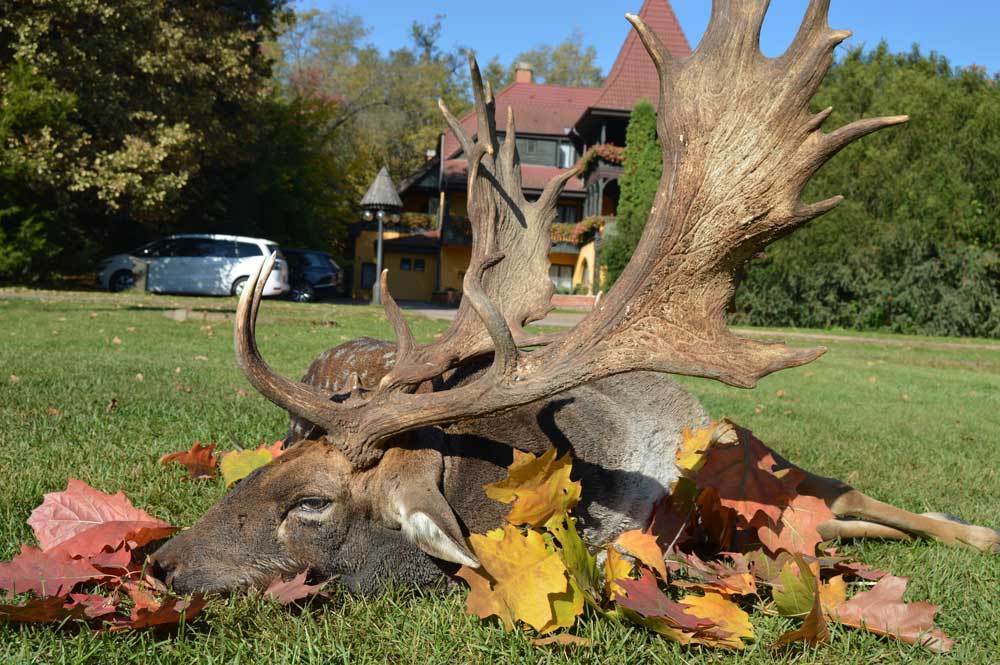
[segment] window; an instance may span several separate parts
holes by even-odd
[[[564,169],[573,167],[578,159],[576,148],[572,143],[566,142],[560,142],[559,147],[558,162],[557,166]]]
[[[552,166],[557,166],[557,158],[558,144],[555,140],[537,139],[527,139],[517,138],[516,143],[521,160],[525,164]]]
[[[579,208],[575,205],[559,205],[557,211],[558,217],[558,221],[564,223],[575,223],[579,221]]]
[[[375,285],[376,271],[376,265],[373,263],[363,263],[361,267],[361,289],[370,289]]]
[[[247,258],[261,256],[262,252],[259,246],[253,243],[241,242],[236,242],[236,258]]]
[[[402,271],[425,272],[425,260],[422,258],[417,258],[403,257],[400,261],[400,270]]]
[[[550,265],[549,275],[551,280],[557,289],[565,291],[572,291],[572,278],[574,270],[574,266],[566,265]]]

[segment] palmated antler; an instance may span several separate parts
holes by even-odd
[[[550,310],[554,287],[548,276],[551,225],[556,220],[558,200],[567,182],[579,175],[577,168],[567,170],[550,180],[537,201],[529,202],[523,194],[514,115],[508,107],[506,132],[502,145],[498,138],[495,103],[490,85],[484,85],[475,56],[469,55],[469,62],[477,123],[477,133],[472,137],[441,100],[439,105],[448,125],[458,140],[468,164],[467,206],[473,237],[471,260],[463,283],[464,296],[452,325],[434,343],[422,346],[409,345],[404,354],[402,342],[409,334],[393,303],[383,297],[401,345],[396,364],[382,381],[382,388],[412,386],[434,377],[475,357],[487,355],[493,351],[493,342],[477,311],[476,301],[491,301],[519,346],[544,345],[556,336],[531,336],[525,333],[524,326],[545,317]],[[470,293],[482,293],[482,298],[470,297]]]
[[[495,356],[491,369],[476,379],[447,391],[418,394],[402,389],[380,389],[369,395],[293,409],[285,404],[310,399],[300,387],[271,399],[323,427],[356,465],[372,464],[393,436],[413,429],[492,414],[547,397],[599,378],[640,369],[711,378],[739,387],[753,387],[765,374],[814,361],[825,349],[794,350],[780,344],[764,344],[733,335],[725,328],[724,313],[734,293],[736,272],[763,247],[837,206],[841,196],[810,205],[801,200],[802,190],[817,170],[850,142],[879,129],[906,121],[905,116],[859,121],[828,134],[820,131],[831,110],[812,115],[808,106],[833,60],[833,49],[851,33],[830,30],[827,24],[829,0],[812,0],[799,33],[785,55],[769,60],[759,50],[759,36],[768,0],[714,0],[709,28],[694,55],[675,61],[640,17],[628,15],[658,69],[662,91],[657,131],[663,149],[664,172],[646,228],[631,261],[614,287],[574,330],[545,347],[530,352],[519,349],[511,309],[490,280],[501,275],[521,290],[521,274],[500,267],[516,265],[507,249],[521,246],[501,235],[519,229],[490,223],[504,197],[520,185],[516,159],[491,161],[497,150],[495,141],[462,144],[469,159],[470,214],[474,230],[473,264],[466,275],[466,304],[489,334]],[[246,289],[238,317],[249,319],[239,330],[252,330],[260,288]],[[489,113],[480,114],[480,136],[494,136]],[[489,95],[477,94],[477,104],[489,109]],[[281,387],[269,378],[257,380],[273,389]],[[256,353],[251,337],[243,347]]]

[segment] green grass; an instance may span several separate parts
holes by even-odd
[[[283,434],[286,417],[250,389],[233,363],[229,321],[218,319],[234,308],[233,300],[14,291],[0,291],[0,557],[9,558],[32,536],[24,521],[46,492],[61,490],[71,475],[106,491],[124,490],[137,505],[180,526],[192,523],[222,492],[218,483],[181,482],[179,470],[157,466],[161,453],[187,448],[194,440],[250,444],[273,441]],[[819,362],[764,379],[756,391],[741,391],[702,380],[682,379],[716,416],[728,416],[747,426],[789,458],[817,472],[841,477],[876,497],[914,511],[946,510],[982,524],[1000,526],[1000,352],[984,349],[938,350],[923,348],[918,337],[908,346],[835,341]],[[464,592],[454,587],[419,592],[401,588],[373,600],[337,595],[331,604],[294,613],[242,596],[219,601],[175,636],[57,631],[47,627],[0,627],[0,662],[147,663],[320,662],[454,664],[471,662],[694,663],[725,662],[867,663],[928,662],[933,658],[924,651],[855,631],[836,630],[832,644],[817,650],[790,649],[775,652],[768,647],[791,622],[753,613],[759,640],[743,654],[683,649],[639,630],[598,620],[584,620],[580,633],[597,641],[593,649],[571,652],[537,650],[522,633],[508,634],[463,614]],[[848,554],[913,579],[908,597],[940,604],[939,623],[958,643],[946,662],[989,663],[1000,659],[1000,558],[938,544],[873,543],[844,545]],[[359,335],[390,336],[384,317],[373,308],[267,302],[258,328],[262,351],[278,370],[296,376],[323,349]],[[180,307],[212,311],[213,320],[172,321],[162,311]],[[414,318],[415,331],[426,342],[446,323]],[[109,414],[105,408],[114,397],[119,406]]]

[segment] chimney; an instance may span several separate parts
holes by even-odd
[[[533,68],[531,64],[526,62],[518,62],[515,67],[515,83],[533,83]]]

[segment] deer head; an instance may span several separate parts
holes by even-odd
[[[442,103],[442,111],[469,161],[468,203],[474,246],[459,314],[444,336],[430,345],[417,345],[382,277],[383,302],[398,339],[397,362],[371,391],[356,385],[337,395],[278,375],[261,359],[253,331],[271,258],[249,283],[238,306],[235,329],[237,360],[254,387],[281,408],[322,428],[323,440],[303,443],[240,483],[197,524],[155,553],[155,562],[181,590],[227,588],[257,583],[308,566],[326,574],[341,574],[352,585],[364,589],[372,577],[394,566],[412,565],[414,545],[439,560],[475,565],[452,511],[439,490],[441,455],[433,450],[408,447],[412,433],[504,412],[606,376],[641,370],[705,377],[747,389],[768,373],[814,361],[825,349],[796,349],[737,337],[727,330],[723,317],[734,293],[736,272],[764,247],[840,204],[841,196],[813,204],[801,200],[802,190],[815,172],[847,144],[873,131],[907,121],[905,116],[858,121],[827,134],[820,129],[832,110],[811,113],[809,105],[833,59],[833,49],[851,34],[827,26],[828,0],[812,0],[797,36],[785,54],[772,60],[759,51],[759,36],[769,0],[714,0],[710,24],[698,49],[688,59],[674,60],[640,17],[627,15],[658,69],[661,93],[657,128],[665,170],[644,233],[628,267],[596,308],[569,334],[551,337],[529,337],[523,327],[548,313],[552,288],[547,276],[550,227],[560,190],[577,171],[569,170],[551,182],[537,202],[527,202],[522,193],[513,114],[508,112],[506,139],[498,143],[493,95],[483,83],[475,60],[470,61],[478,124],[476,136],[470,136]],[[449,380],[453,370],[492,356],[488,369],[463,380]]]

